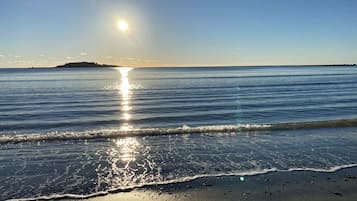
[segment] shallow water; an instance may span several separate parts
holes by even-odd
[[[357,70],[352,67],[251,67],[233,68],[175,68],[97,69],[0,69],[0,141],[4,140],[0,146],[0,199],[6,199],[70,194],[83,195],[150,184],[184,181],[200,176],[228,174],[251,174],[278,170],[311,169],[318,171],[328,171],[357,164],[357,130],[356,125],[357,113]]]

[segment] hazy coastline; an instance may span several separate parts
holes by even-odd
[[[211,65],[203,66],[205,65],[191,66],[125,66],[110,64],[100,64],[96,62],[88,62],[84,61],[82,62],[72,62],[59,65],[55,66],[56,67],[51,66],[37,67],[20,67],[23,68],[35,69],[44,68],[108,68],[123,67],[144,68],[209,68],[220,67],[225,68],[234,67],[238,68],[251,67],[268,67],[266,68],[273,67],[340,67],[338,66],[345,67],[356,67],[357,65],[357,64],[315,64],[289,65],[290,64],[284,65],[226,65],[222,66],[218,65]]]

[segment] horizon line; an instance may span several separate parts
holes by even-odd
[[[342,63],[340,64],[286,64],[260,65],[175,65],[169,66],[171,65],[161,66],[131,66],[121,65],[123,66],[118,65],[117,67],[122,67],[141,68],[172,68],[199,67],[294,67],[294,66],[298,67],[317,66],[322,66],[320,67],[327,66],[357,66],[357,63]],[[29,66],[25,67],[0,67],[0,69],[18,68],[18,69],[47,68],[55,68],[58,66]],[[112,64],[100,64],[103,65],[114,65]],[[102,68],[101,67],[98,67],[98,68]],[[103,68],[105,68],[106,67],[102,67]]]

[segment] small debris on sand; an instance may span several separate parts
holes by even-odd
[[[207,187],[211,187],[213,185],[211,184],[203,183],[202,185]]]
[[[343,194],[339,192],[329,192],[337,196],[343,196]]]
[[[356,176],[348,175],[344,178],[347,179],[357,179],[357,177]]]

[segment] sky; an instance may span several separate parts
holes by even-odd
[[[127,66],[235,66],[258,65],[281,65],[357,63],[357,0],[351,0],[188,0],[0,0],[0,67],[50,67],[69,62],[86,61]],[[120,31],[117,26],[118,20],[126,20],[129,29]]]

